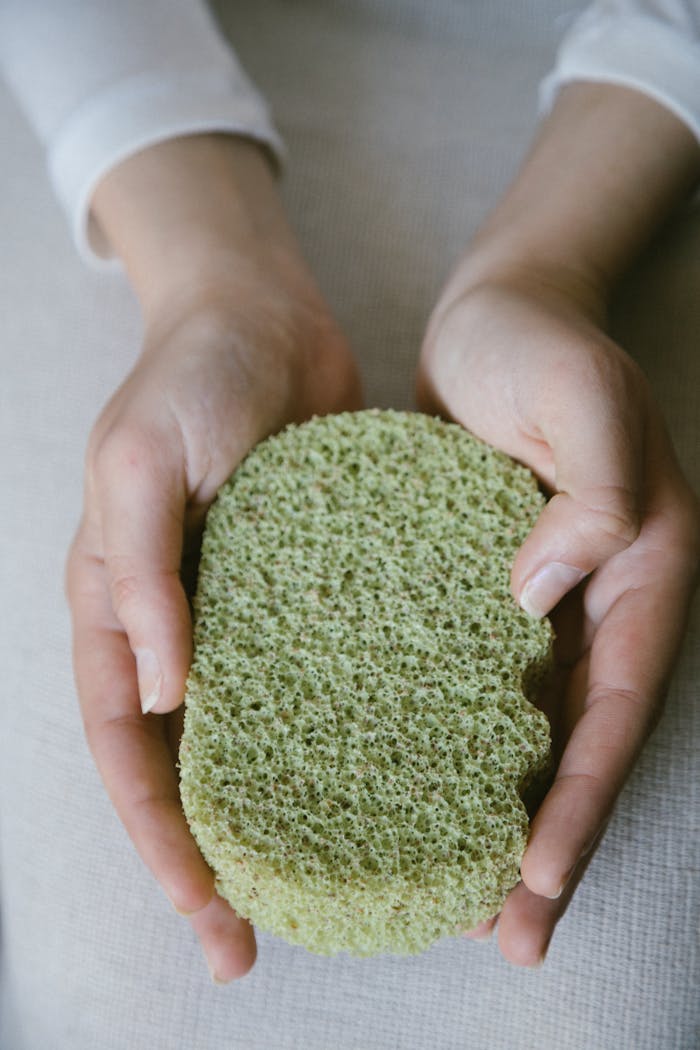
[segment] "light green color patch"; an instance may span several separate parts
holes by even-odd
[[[547,767],[550,731],[545,717],[525,699],[551,664],[551,626],[528,618],[510,596],[509,577],[514,556],[544,504],[531,473],[458,427],[420,414],[372,410],[313,419],[260,443],[221,490],[208,515],[195,606],[195,655],[187,686],[185,728],[180,751],[182,800],[193,834],[216,875],[219,892],[256,925],[321,954],[414,953],[495,913],[516,881],[529,827],[521,791]]]

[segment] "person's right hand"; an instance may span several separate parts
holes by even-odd
[[[159,155],[134,158],[109,189],[113,199],[117,190],[131,206],[133,186],[123,187],[124,179],[139,182],[143,167],[161,169],[161,185],[182,161],[210,165],[217,149],[233,150],[237,179],[249,193],[249,217],[260,207],[268,236],[260,240],[248,231],[244,253],[230,255],[220,269],[172,283],[177,294],[167,295],[157,283],[140,296],[146,317],[145,343],[137,365],[101,414],[88,443],[83,516],[68,559],[67,588],[73,619],[75,672],[87,740],[112,801],[138,851],[178,911],[187,915],[204,948],[212,975],[220,982],[245,973],[256,959],[253,930],[215,893],[213,876],[190,833],[180,803],[176,762],[185,681],[191,657],[191,620],[184,579],[196,558],[205,514],[218,489],[254,444],[290,421],[361,406],[360,386],[354,362],[286,231],[270,237],[270,196],[274,191],[264,162],[252,146],[224,141],[192,140],[156,146]],[[197,251],[196,236],[187,235],[181,249]],[[206,258],[217,264],[216,244]]]

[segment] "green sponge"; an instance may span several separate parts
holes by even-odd
[[[548,764],[549,732],[546,718],[526,698],[551,663],[552,628],[523,614],[509,594],[509,575],[514,556],[544,502],[529,471],[452,424],[420,414],[373,410],[312,419],[265,441],[251,452],[221,491],[207,518],[195,605],[195,654],[187,686],[185,727],[180,752],[182,801],[193,834],[215,874],[219,893],[261,928],[321,954],[415,953],[496,913],[518,878],[529,825],[521,794]]]

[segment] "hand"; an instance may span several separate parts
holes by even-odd
[[[535,617],[555,611],[558,663],[568,670],[568,680],[553,724],[556,777],[534,819],[522,866],[522,880],[505,901],[498,923],[500,951],[513,963],[532,966],[542,961],[553,933],[597,844],[628,774],[659,715],[684,629],[700,558],[697,503],[679,469],[663,422],[640,369],[600,329],[596,310],[585,308],[577,293],[529,270],[473,284],[458,270],[431,320],[421,358],[418,378],[420,407],[445,415],[532,468],[552,496],[515,560],[511,580],[514,597]],[[471,933],[479,940],[491,934],[496,918]]]
[[[234,219],[247,230],[228,230],[220,209],[214,217],[211,242],[206,243],[206,215],[200,214],[197,229],[183,232],[183,251],[171,251],[147,266],[142,257],[161,250],[153,241],[125,251],[148,286],[134,280],[147,316],[144,348],[137,365],[103,411],[90,437],[87,459],[83,516],[68,559],[67,587],[74,625],[74,666],[87,739],[113,803],[137,849],[178,911],[187,915],[201,941],[213,976],[220,982],[245,973],[256,959],[253,930],[214,891],[214,878],[200,854],[181,810],[176,765],[184,686],[191,656],[191,621],[184,582],[195,564],[205,513],[217,491],[251,447],[290,421],[360,406],[360,390],[354,363],[278,216],[276,232],[270,229],[274,190],[264,162],[249,145],[201,140],[156,146],[157,156],[142,155],[116,174],[102,211],[119,216],[119,230],[128,228],[120,207],[135,208],[144,168],[160,199],[176,179],[171,204],[178,217],[188,209],[176,206],[187,164],[191,164],[198,197],[202,197],[201,178],[210,179],[208,201],[216,200],[217,164],[234,164],[236,179],[227,173],[221,184],[247,194],[247,209]],[[161,201],[145,200],[149,220],[156,216]],[[156,230],[157,236],[175,237],[172,223]],[[264,239],[247,229],[248,222],[265,227]]]

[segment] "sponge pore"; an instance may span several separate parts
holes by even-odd
[[[529,825],[521,794],[546,768],[549,751],[548,720],[528,699],[551,662],[552,628],[523,614],[509,594],[509,575],[514,556],[544,504],[532,473],[452,424],[417,413],[372,410],[318,418],[288,429],[256,446],[221,490],[207,517],[195,604],[195,654],[187,685],[185,727],[180,750],[182,803],[192,831],[217,880],[217,889],[239,913],[264,929],[321,954],[415,953],[496,913],[517,881]]]

